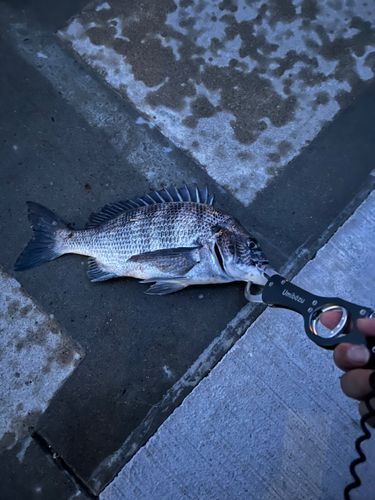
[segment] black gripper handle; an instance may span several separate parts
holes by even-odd
[[[341,343],[345,342],[353,344],[362,344],[368,347],[373,354],[371,359],[367,367],[375,367],[375,337],[365,337],[357,328],[356,323],[357,319],[369,317],[373,312],[373,309],[355,304],[336,297],[323,297],[314,295],[291,283],[285,278],[279,275],[274,275],[269,279],[262,292],[262,301],[269,305],[286,308],[294,311],[302,315],[304,319],[305,332],[313,342],[323,348],[332,350]],[[314,318],[318,316],[322,309],[328,306],[338,306],[344,308],[348,313],[349,319],[352,318],[353,326],[350,332],[337,337],[326,338],[316,335],[311,325]]]

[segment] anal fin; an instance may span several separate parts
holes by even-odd
[[[156,280],[155,284],[153,285],[147,290],[143,293],[150,295],[165,295],[173,293],[178,291],[188,286],[188,282],[185,284],[182,277],[178,280],[171,280],[165,279],[165,280],[158,278],[142,281],[140,283],[147,283],[152,282]]]
[[[101,263],[99,262],[94,258],[90,257],[88,260],[88,264],[89,268],[87,272],[87,274],[89,278],[92,282],[96,282],[108,280],[119,276],[117,274],[108,271],[103,268]]]

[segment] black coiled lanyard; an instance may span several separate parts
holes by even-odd
[[[280,307],[292,310],[302,315],[304,319],[305,332],[314,343],[323,348],[332,350],[341,343],[362,344],[366,346],[372,354],[371,359],[364,369],[375,369],[375,337],[366,337],[360,333],[356,326],[357,319],[372,317],[375,312],[370,308],[360,306],[335,297],[323,297],[314,295],[291,283],[285,278],[270,270],[270,272],[266,271],[270,277],[259,295],[251,295],[251,284],[247,285],[245,295],[250,301],[264,303],[271,306]],[[370,384],[373,390],[365,399],[366,408],[368,412],[361,418],[360,424],[364,433],[356,441],[355,446],[359,457],[351,462],[350,471],[354,481],[347,486],[344,491],[344,500],[350,500],[350,490],[360,486],[361,482],[355,469],[360,464],[366,461],[366,457],[361,448],[362,443],[371,437],[371,434],[366,426],[366,422],[371,418],[375,418],[375,410],[371,405],[370,400],[375,397],[375,371],[370,376]],[[329,311],[341,313],[341,318],[337,326],[331,331],[322,331],[319,327],[321,314]],[[343,333],[350,321],[353,325],[350,333]]]
[[[367,413],[361,418],[360,423],[363,433],[355,442],[355,446],[358,454],[358,458],[353,460],[350,465],[350,472],[353,477],[354,481],[346,486],[344,490],[344,496],[345,500],[350,500],[350,491],[355,488],[359,487],[361,485],[361,481],[355,469],[360,464],[366,461],[366,457],[364,453],[361,448],[362,443],[370,438],[371,434],[366,426],[366,422],[371,418],[375,418],[375,411],[370,402],[375,396],[375,370],[370,376],[369,381],[372,388],[373,392],[366,397],[365,402],[367,410]]]

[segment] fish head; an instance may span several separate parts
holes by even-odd
[[[216,227],[217,231],[215,235],[215,248],[216,256],[227,275],[236,280],[249,282],[260,285],[265,285],[268,278],[264,276],[264,271],[268,266],[268,260],[262,251],[257,240],[238,223],[235,220],[229,225]]]

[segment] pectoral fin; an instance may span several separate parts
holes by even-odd
[[[180,247],[180,248],[166,249],[149,252],[133,256],[127,261],[152,266],[157,271],[161,273],[167,273],[175,277],[183,276],[193,268],[200,260],[199,249],[202,247],[192,247],[188,248],[184,247]]]

